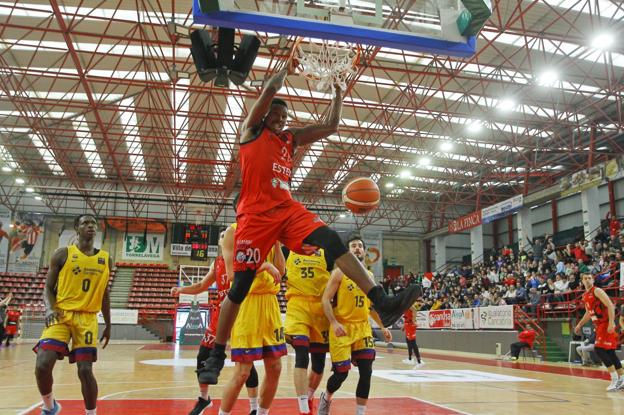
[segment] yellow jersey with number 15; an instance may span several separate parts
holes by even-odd
[[[104,294],[107,288],[109,277],[109,256],[108,252],[100,250],[92,256],[88,256],[81,252],[76,245],[67,246],[67,258],[59,273],[55,308],[67,311],[94,312],[100,311]]]
[[[334,310],[334,314],[337,320],[341,323],[358,323],[367,321],[370,314],[371,302],[364,292],[350,279],[345,275],[342,279],[336,295],[336,304]],[[372,273],[369,272],[372,278]]]

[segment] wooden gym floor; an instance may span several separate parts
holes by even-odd
[[[497,361],[493,357],[433,351],[424,351],[423,356],[426,366],[416,371],[401,361],[407,356],[405,350],[378,348],[378,359],[375,363],[368,414],[435,415],[449,414],[562,415],[591,412],[595,414],[624,414],[624,392],[606,393],[607,377],[602,369],[582,369],[577,365],[522,362],[516,363]],[[186,415],[195,402],[197,391],[194,370],[196,348],[161,344],[143,345],[113,344],[101,351],[95,370],[100,392],[98,415],[179,414]],[[32,344],[20,344],[8,349],[0,348],[0,414],[38,414],[39,398],[33,373],[35,357],[31,350]],[[55,395],[63,405],[62,415],[83,415],[84,411],[75,367],[65,360],[57,363],[55,370]],[[298,414],[291,377],[295,358],[291,352],[284,362],[277,399],[271,410],[272,415]],[[358,370],[354,370],[338,393],[332,409],[332,415],[346,415],[355,413],[354,395]],[[222,391],[221,385],[211,387],[211,394],[217,404],[204,412],[208,415],[218,414],[218,399]],[[233,414],[240,415],[249,413],[247,399],[241,399]],[[221,378],[224,385],[232,369],[226,367]],[[326,378],[329,373],[329,363],[326,367]],[[261,379],[264,370],[259,366]],[[246,398],[244,390],[240,397]]]

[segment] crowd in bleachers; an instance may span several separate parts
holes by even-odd
[[[616,287],[619,281],[620,264],[622,260],[624,241],[620,223],[617,219],[610,219],[593,239],[577,241],[563,246],[555,246],[552,236],[547,235],[526,241],[524,247],[513,249],[509,246],[489,252],[480,264],[456,266],[424,276],[416,276],[412,273],[394,279],[387,277],[381,283],[387,291],[397,293],[408,284],[424,282],[424,291],[419,303],[420,310],[431,310],[517,304],[522,305],[527,312],[534,313],[540,308],[547,310],[566,302],[580,298],[583,288],[580,282],[580,274],[589,272],[595,275],[596,285],[607,288]]]

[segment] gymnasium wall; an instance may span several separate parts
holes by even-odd
[[[413,272],[420,272],[423,260],[422,257],[422,240],[412,237],[402,236],[384,235],[382,249],[383,259],[388,261],[388,265],[403,265],[404,273]]]
[[[502,354],[505,354],[510,348],[510,344],[518,341],[518,332],[513,330],[505,331],[466,331],[444,330],[418,330],[417,335],[417,341],[420,348],[439,350],[491,354],[496,354],[496,343],[501,343]],[[393,340],[394,343],[404,343],[405,339],[404,332],[400,330],[392,330]],[[384,336],[378,336],[379,339]]]

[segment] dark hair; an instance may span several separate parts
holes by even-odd
[[[74,228],[76,228],[79,226],[81,218],[86,217],[93,217],[95,220],[95,216],[91,214],[82,214],[78,216],[74,219]]]
[[[288,108],[287,102],[282,99],[278,98],[274,98],[271,102],[271,106],[275,105],[279,105],[285,107],[287,110]]]
[[[366,247],[366,245],[362,237],[359,232],[355,231],[350,233],[348,238],[347,241],[347,245],[349,245],[352,241],[356,241],[357,240],[361,241],[365,249]]]

